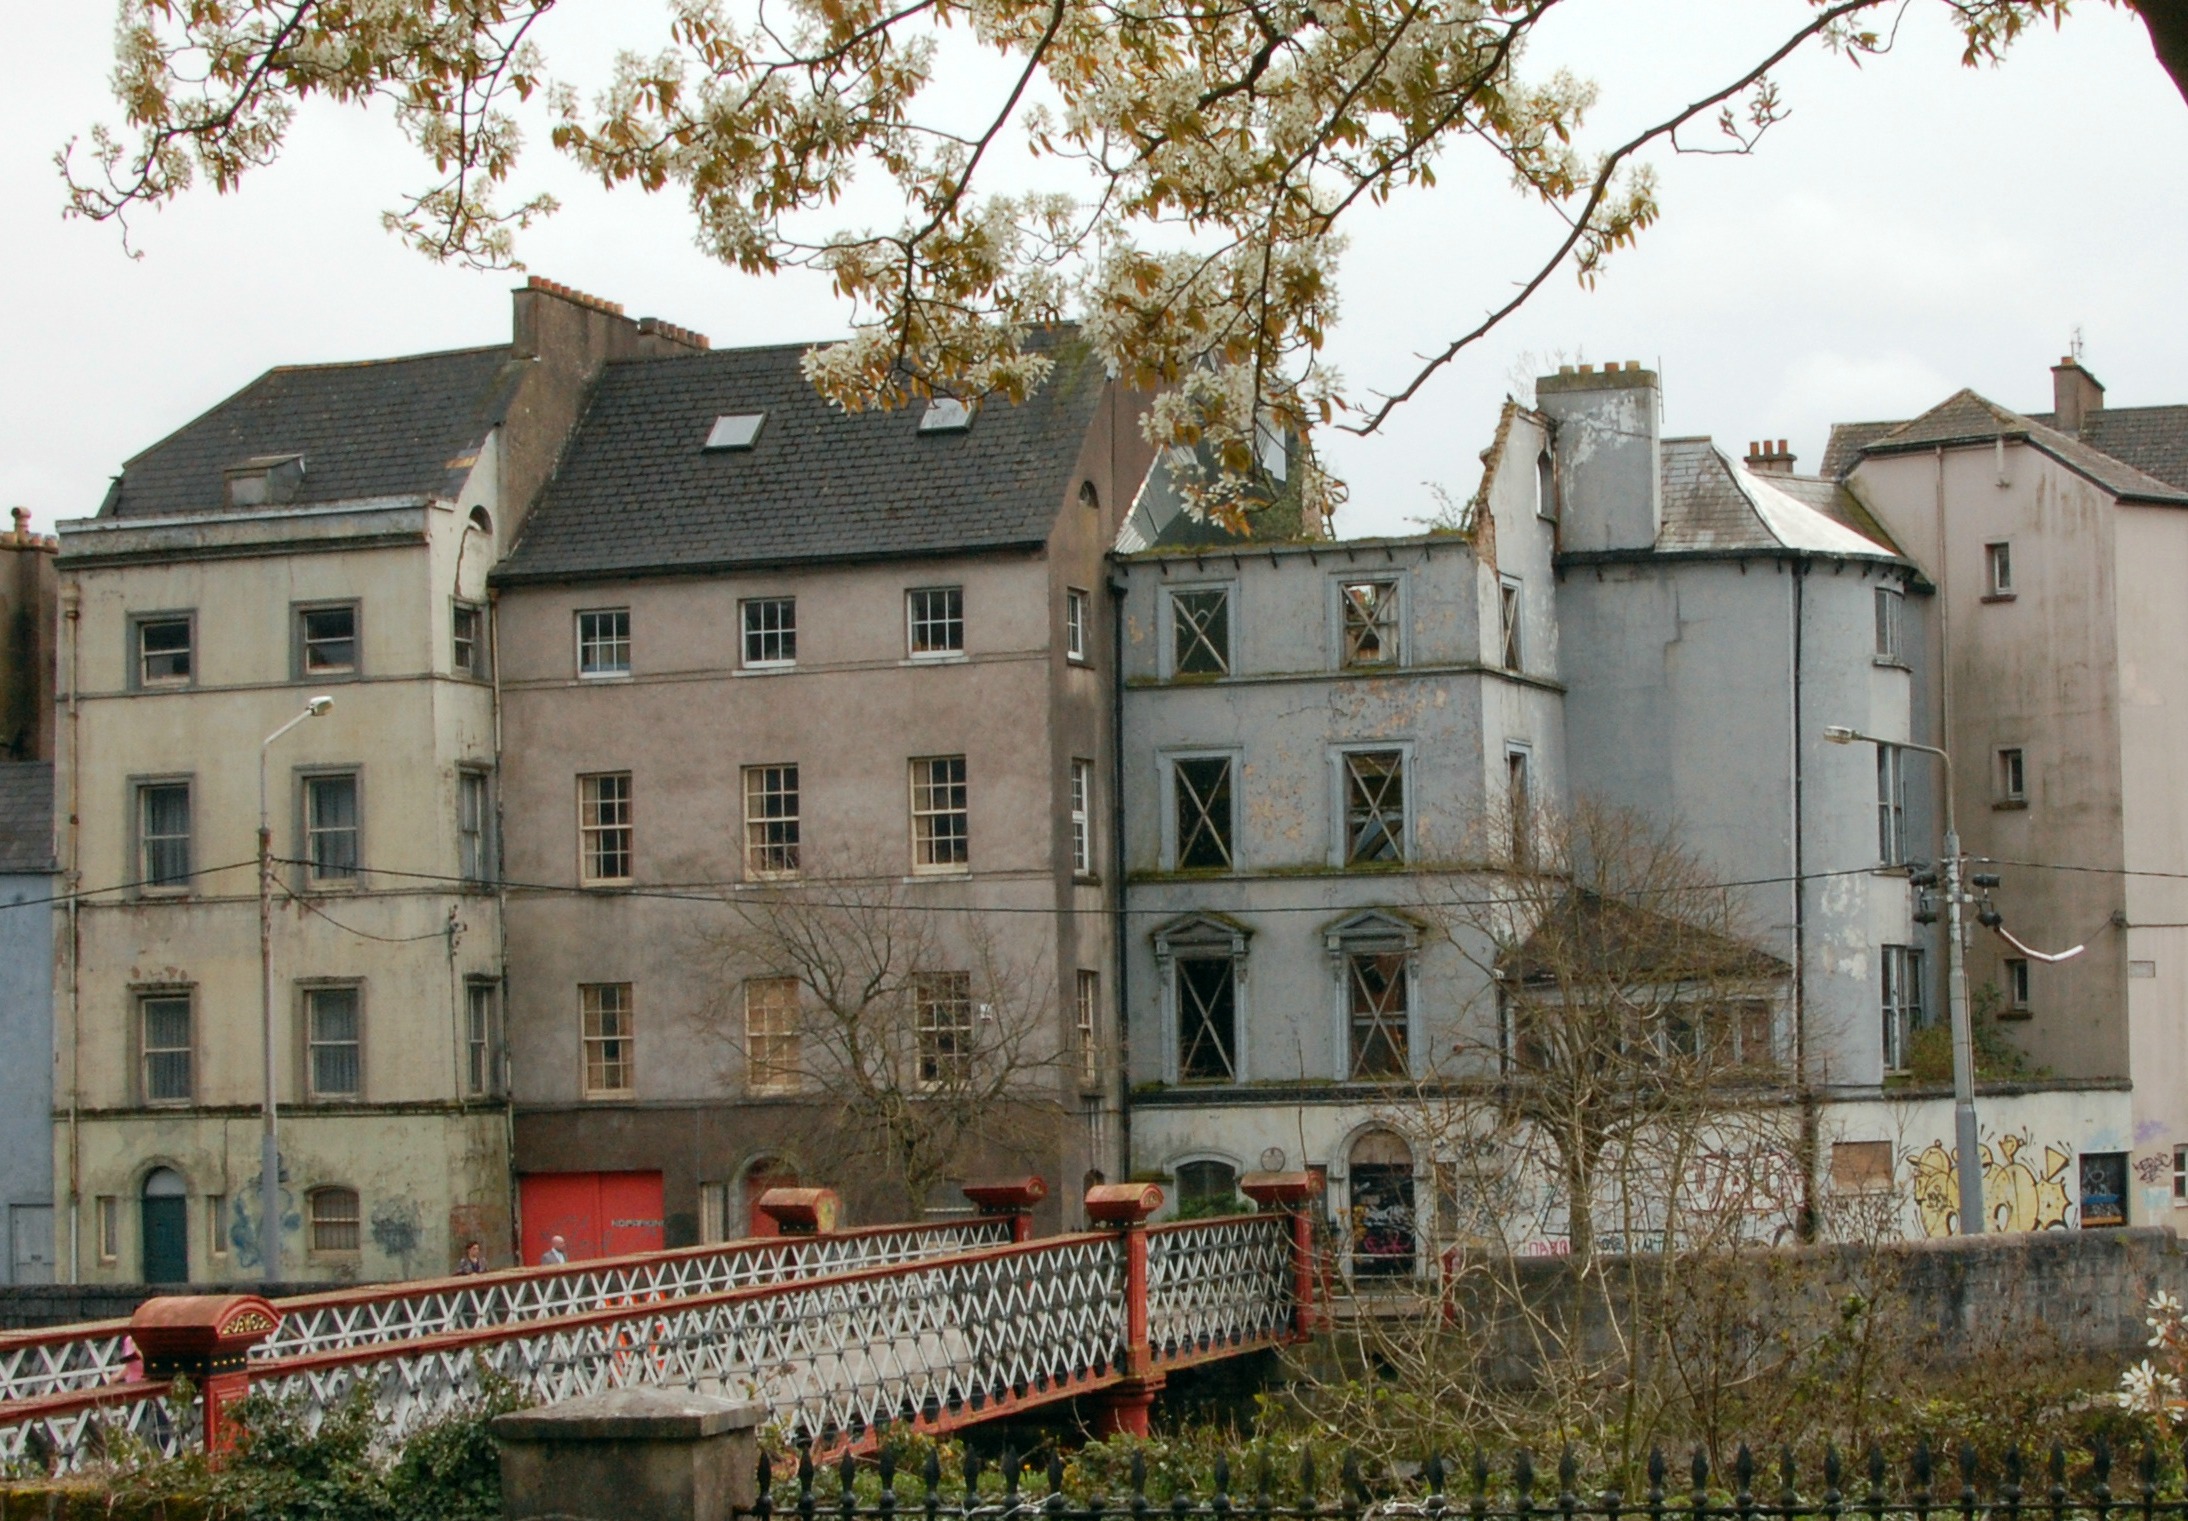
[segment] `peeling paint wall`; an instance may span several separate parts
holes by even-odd
[[[1133,1166],[1150,1171],[1202,1158],[1249,1170],[1283,1152],[1286,1165],[1327,1164],[1341,1180],[1348,1146],[1387,1101],[1387,1085],[1349,1082],[1344,964],[1326,939],[1334,927],[1368,911],[1432,918],[1435,903],[1486,890],[1480,866],[1498,847],[1483,837],[1485,813],[1502,807],[1509,752],[1525,752],[1538,804],[1564,796],[1565,751],[1553,523],[1535,514],[1535,461],[1545,437],[1531,414],[1515,413],[1491,462],[1484,519],[1471,534],[1136,554],[1117,566],[1127,585],[1124,738],[1131,1080],[1140,1094],[1175,1077],[1176,1012],[1169,970],[1158,958],[1155,933],[1185,915],[1227,915],[1248,939],[1238,994],[1243,1081],[1135,1107]],[[1454,1046],[1494,1049],[1495,1015],[1485,978],[1432,931],[1418,935],[1410,965],[1411,1060],[1449,1066]],[[1345,865],[1343,755],[1348,747],[1398,748],[1405,756],[1410,841],[1403,867]],[[1225,753],[1233,758],[1237,825],[1230,871],[1177,871],[1172,765],[1181,753]],[[1190,589],[1224,588],[1230,600],[1231,665],[1223,677],[1174,677],[1171,597]],[[1345,668],[1340,588],[1361,580],[1390,580],[1400,588],[1402,658],[1394,667]],[[1502,578],[1521,585],[1521,669],[1502,670]],[[1300,1095],[1285,1124],[1272,1126],[1258,1105],[1275,1084]]]

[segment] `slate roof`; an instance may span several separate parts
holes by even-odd
[[[1863,449],[1870,443],[1901,426],[1903,420],[1835,423],[1831,430],[1819,474],[1826,479],[1837,479],[1849,471],[1858,460]]]
[[[47,874],[54,870],[53,835],[53,769],[51,761],[0,762],[0,874]]]
[[[507,344],[358,363],[277,367],[127,462],[99,512],[102,517],[150,517],[227,510],[223,471],[253,457],[302,454],[305,475],[290,505],[319,504],[383,497],[445,494],[456,489],[469,467],[450,463],[472,453],[499,417],[525,368]]]
[[[1753,472],[1720,450],[1709,438],[1666,438],[1662,443],[1662,520],[1655,548],[1660,552],[1787,549],[1878,558],[1898,555],[1888,538],[1859,526],[1868,516],[1834,481]]]
[[[1824,463],[1824,474],[1835,479],[1849,472],[1864,454],[1988,442],[2000,436],[2029,443],[2123,500],[2188,506],[2188,406],[2106,409],[2090,416],[2079,437],[2056,428],[2056,414],[2018,414],[1965,388],[1918,417],[1903,422],[1839,424],[1833,428]]]
[[[2082,441],[2169,485],[2188,489],[2188,404],[2129,408],[2105,408],[2087,415],[2079,435]],[[2056,429],[2056,413],[2027,413],[2031,420]]]
[[[967,431],[920,433],[923,404],[850,414],[821,399],[799,365],[809,345],[720,350],[698,355],[616,362],[607,366],[556,472],[494,580],[515,583],[1027,547],[1047,542],[1106,383],[1102,362],[1069,329],[1056,329],[1037,340],[1057,361],[1051,376],[1023,403],[983,402]],[[750,451],[702,449],[717,416],[758,411],[768,416]]]

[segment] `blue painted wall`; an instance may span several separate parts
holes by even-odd
[[[53,910],[45,901],[54,893],[54,877],[42,874],[0,874],[0,1218],[0,1282],[51,1281],[54,1258],[52,1237],[52,1038]],[[17,1273],[16,1264],[36,1232],[48,1267]],[[44,1206],[43,1224],[33,1212]]]

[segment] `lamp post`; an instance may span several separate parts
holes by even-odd
[[[268,805],[268,753],[272,744],[305,721],[325,714],[334,705],[331,695],[312,696],[304,709],[263,739],[259,760],[258,872],[263,1058],[261,1231],[260,1238],[262,1277],[269,1284],[280,1282],[280,1191],[278,1166],[276,1068],[271,941],[272,893],[272,843]]]
[[[1842,745],[1860,742],[1921,752],[1939,758],[1944,768],[1945,828],[1941,866],[1947,906],[1948,962],[1948,1003],[1952,1044],[1960,1234],[1978,1235],[1984,1232],[1983,1184],[1975,1103],[1972,1029],[1968,1002],[1962,927],[1963,890],[1961,845],[1957,830],[1951,757],[1944,748],[1884,739],[1843,726],[1828,726],[1823,730],[1826,741]]]

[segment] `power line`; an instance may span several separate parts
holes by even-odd
[[[243,861],[124,882],[102,887],[55,894],[42,898],[25,899],[0,905],[0,913],[12,909],[51,905],[84,900],[145,887],[170,887],[178,882],[222,873],[256,865],[256,857]]]
[[[735,907],[736,900],[724,892],[754,885],[734,880],[690,882],[653,887],[593,887],[502,878],[486,879],[358,866],[358,874],[452,885],[475,891],[506,889],[578,897],[631,898]],[[907,912],[1051,915],[1064,910],[1041,906],[901,902],[888,905]],[[1264,914],[1299,913],[1327,914],[1336,906],[1329,903],[1213,905],[1196,900],[1189,911]],[[1387,905],[1394,907],[1492,907],[1525,904],[1533,899],[1503,895],[1477,898],[1419,899]],[[1662,890],[1668,894],[1790,884],[1797,879],[1791,875],[1675,885]],[[1181,910],[1174,905],[1155,907],[1104,906],[1083,912],[1119,916],[1172,916]],[[1803,881],[1872,874],[1878,868],[1867,866],[1804,874]],[[816,908],[858,909],[879,906],[868,902],[835,902],[801,896],[799,903]],[[1502,868],[1481,868],[1471,871],[1450,870],[1449,875],[1503,875]],[[294,858],[276,858],[278,865],[307,866],[312,863]],[[1374,880],[1365,874],[1347,880]]]

